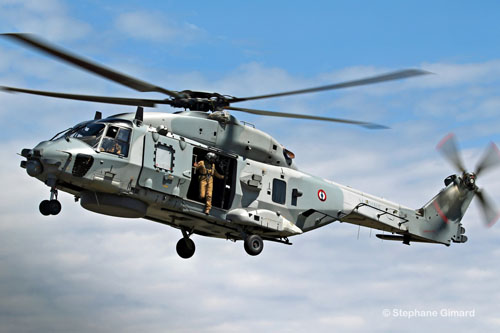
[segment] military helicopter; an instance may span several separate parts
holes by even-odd
[[[235,118],[228,110],[260,115],[337,122],[378,129],[384,126],[368,122],[234,107],[235,103],[365,85],[429,74],[424,70],[408,69],[371,77],[318,87],[243,98],[191,90],[175,91],[166,89],[126,75],[66,51],[32,35],[13,33],[2,36],[115,82],[142,92],[158,92],[169,96],[164,99],[147,99],[70,94],[1,86],[5,92],[15,92],[84,101],[136,106],[136,113],[117,114],[103,119],[101,112],[96,112],[94,119],[82,122],[31,148],[23,149],[21,167],[50,188],[50,199],[41,201],[39,208],[42,215],[56,215],[62,210],[57,194],[62,191],[73,195],[83,208],[100,214],[128,218],[143,218],[179,229],[183,235],[175,247],[181,258],[191,258],[195,251],[192,234],[243,242],[245,251],[252,256],[261,254],[265,240],[291,245],[289,238],[336,222],[344,222],[384,231],[376,237],[405,243],[422,242],[448,245],[468,241],[461,220],[474,196],[478,197],[487,224],[492,225],[499,216],[487,195],[476,186],[477,177],[500,163],[500,152],[492,142],[474,172],[468,172],[461,161],[454,136],[449,134],[437,147],[460,173],[445,178],[445,188],[420,209],[412,209],[300,171],[294,163],[294,154],[269,135]],[[173,113],[144,112],[143,107],[154,107],[160,103],[185,110]],[[200,197],[201,186],[216,170],[220,177],[212,177],[212,189]],[[203,162],[213,166],[203,172],[199,167]]]

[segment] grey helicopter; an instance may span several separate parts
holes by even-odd
[[[243,242],[245,251],[252,256],[261,254],[265,240],[290,245],[289,238],[337,222],[349,223],[382,231],[378,238],[406,243],[419,242],[448,245],[468,241],[461,221],[473,198],[477,196],[487,225],[491,225],[498,219],[498,212],[488,197],[476,184],[477,178],[486,171],[500,164],[500,152],[492,142],[473,172],[467,171],[463,164],[453,135],[446,136],[437,148],[459,172],[444,179],[445,187],[421,208],[413,209],[301,171],[295,166],[293,153],[268,134],[234,117],[229,111],[234,111],[267,116],[326,121],[362,126],[369,129],[381,129],[385,126],[362,121],[234,107],[234,103],[359,86],[425,75],[430,72],[416,69],[408,69],[351,81],[305,89],[241,98],[221,94],[187,90],[179,91],[169,90],[129,76],[74,54],[30,34],[10,33],[2,36],[84,70],[141,92],[165,93],[166,99],[148,99],[71,94],[1,86],[4,92],[23,93],[74,100],[133,106],[137,108],[135,112],[118,114],[105,118],[97,111],[94,119],[81,122],[32,148],[23,148],[20,154],[24,159],[20,166],[30,175],[50,187],[50,197],[39,204],[40,213],[47,216],[60,214],[62,208],[58,198],[59,191],[69,193],[86,209],[96,213],[123,218],[143,218],[179,229],[183,235],[176,245],[178,256],[189,259],[195,252],[195,244],[191,236],[196,235]],[[184,110],[173,113],[144,112],[144,107],[152,107],[165,105]]]

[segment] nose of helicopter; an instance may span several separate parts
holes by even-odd
[[[70,154],[64,151],[60,143],[56,141],[43,141],[34,148],[32,149],[26,148],[21,150],[21,155],[28,160],[21,162],[21,167],[25,168],[28,174],[33,177],[37,177],[46,174],[55,174],[59,169],[69,158]]]

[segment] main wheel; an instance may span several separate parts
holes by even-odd
[[[264,245],[263,241],[261,237],[257,235],[249,235],[244,241],[244,247],[246,252],[250,255],[254,256],[258,255],[262,252]]]
[[[48,200],[44,200],[40,203],[39,208],[39,210],[42,215],[47,216],[51,214],[50,207],[50,201]]]
[[[56,215],[60,213],[62,207],[60,202],[59,201],[54,199],[55,200],[50,200],[48,205],[50,214],[52,215]]]
[[[176,250],[179,256],[185,259],[187,259],[193,256],[195,252],[195,244],[191,239],[187,238],[181,238],[178,242],[176,246]]]

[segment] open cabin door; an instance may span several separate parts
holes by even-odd
[[[217,177],[213,177],[212,206],[226,210],[230,209],[235,193],[236,169],[237,165],[236,158],[220,154],[215,154],[218,156],[217,160],[214,164],[216,169],[219,174],[224,176],[224,179],[218,179]],[[188,199],[202,203],[206,202],[200,198],[200,186],[199,175],[194,167],[192,167],[192,177],[187,196]],[[191,166],[193,166],[195,162],[206,160],[206,155],[209,151],[209,150],[197,147],[193,147],[192,160]]]
[[[205,204],[205,201],[200,198],[200,182],[194,166],[194,162],[204,160],[209,150],[198,147],[194,147],[186,142],[172,137],[159,135],[155,133],[147,133],[144,140],[143,166],[139,178],[139,185],[146,188]],[[224,175],[224,179],[214,178],[212,198],[212,206],[226,210],[230,208],[235,194],[235,188],[237,164],[236,158],[218,153],[218,158],[215,164],[219,174]]]

